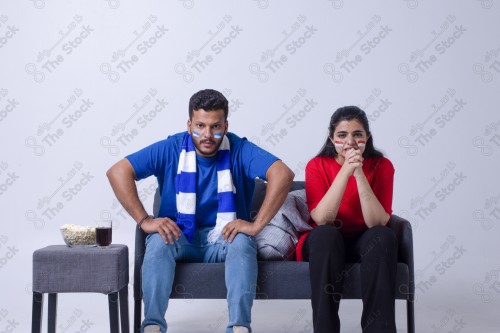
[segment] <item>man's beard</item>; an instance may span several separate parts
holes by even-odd
[[[222,143],[224,136],[222,136],[221,139],[217,140],[209,139],[204,139],[200,140],[197,142],[196,138],[193,137],[193,143],[195,147],[201,156],[210,155],[209,157],[211,156],[215,156],[215,155],[219,149]],[[209,142],[213,144],[209,151],[207,151],[207,148],[203,147],[203,143],[206,143],[204,142]]]

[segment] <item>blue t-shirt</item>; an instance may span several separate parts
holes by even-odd
[[[182,141],[186,131],[170,136],[164,140],[160,141],[126,157],[133,166],[137,180],[143,179],[153,175],[157,177],[161,200],[158,216],[167,217],[175,221],[177,220],[175,179],[177,172]],[[230,151],[231,171],[234,185],[236,189],[236,214],[239,219],[250,220],[251,210],[254,190],[255,178],[266,180],[266,173],[268,169],[278,158],[250,142],[245,138],[241,138],[232,133],[226,133],[230,143]],[[216,157],[206,158],[197,155],[197,202],[195,219],[197,227],[215,226],[216,216],[218,206],[217,193],[217,164]]]

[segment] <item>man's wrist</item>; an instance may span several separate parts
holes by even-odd
[[[260,220],[256,220],[253,222],[248,222],[251,224],[251,228],[254,234],[256,235],[260,233],[270,222],[265,222]]]
[[[141,229],[142,229],[142,223],[148,219],[154,219],[154,216],[148,214],[144,216],[138,223],[138,228]]]

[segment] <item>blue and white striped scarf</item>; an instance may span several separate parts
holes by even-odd
[[[196,168],[196,151],[190,134],[186,133],[183,139],[179,161],[176,182],[176,202],[178,214],[177,219],[177,223],[183,230],[189,241],[191,241],[196,229],[195,217],[196,209],[196,185],[197,181]],[[218,208],[215,227],[209,232],[208,237],[209,243],[215,243],[221,234],[223,228],[227,223],[236,219],[235,188],[232,181],[230,157],[230,146],[228,137],[224,136],[220,147],[217,154],[217,177],[218,181],[217,188]]]

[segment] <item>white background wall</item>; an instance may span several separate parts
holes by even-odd
[[[393,211],[413,222],[417,287],[416,314],[418,332],[499,332],[500,268],[499,256],[500,196],[498,173],[500,150],[500,19],[500,3],[492,0],[432,1],[413,0],[380,1],[289,1],[263,0],[225,1],[176,0],[166,1],[88,1],[2,0],[0,6],[0,202],[2,222],[0,233],[0,332],[28,332],[31,324],[32,251],[50,244],[63,244],[58,227],[69,222],[87,226],[110,216],[115,222],[113,241],[133,247],[134,224],[115,199],[105,176],[106,169],[125,155],[186,128],[188,99],[196,90],[210,87],[222,91],[230,101],[230,130],[257,143],[283,159],[295,171],[297,180],[304,180],[304,164],[318,152],[326,136],[329,118],[336,107],[357,104],[369,114],[376,146],[382,149],[396,166]],[[103,295],[61,295],[59,305],[59,332],[102,332],[107,330],[107,303]],[[201,313],[211,310],[208,319],[198,325],[207,331],[221,331],[226,317],[224,301],[172,301],[171,330],[180,332]],[[310,320],[309,301],[292,302],[256,302],[253,321],[257,324],[268,308],[281,314],[273,323],[275,331],[307,331]],[[137,185],[146,206],[151,208],[155,179],[147,179]],[[405,332],[403,303],[398,303],[398,325]],[[355,313],[350,329],[358,331],[359,313]],[[269,329],[261,323],[260,332]]]

